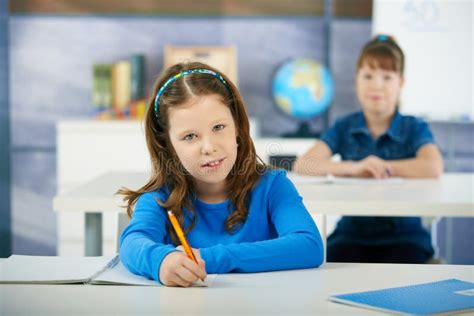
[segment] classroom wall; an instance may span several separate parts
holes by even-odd
[[[251,115],[260,119],[261,132],[262,136],[274,136],[293,131],[297,128],[298,122],[282,113],[274,106],[271,96],[271,79],[277,67],[291,57],[307,57],[323,60],[326,44],[323,40],[324,27],[322,18],[307,17],[293,18],[237,18],[233,17],[213,18],[117,17],[45,16],[17,15],[10,18],[10,50],[11,110],[13,205],[13,248],[15,253],[42,254],[55,254],[56,242],[55,215],[52,210],[52,197],[56,194],[55,122],[61,119],[88,118],[91,113],[91,67],[93,63],[112,61],[123,58],[134,52],[142,52],[147,56],[148,84],[161,69],[164,43],[180,45],[236,45],[238,52],[239,85]],[[330,112],[331,122],[338,116],[358,109],[353,86],[354,65],[360,46],[370,37],[371,21],[363,19],[341,19],[332,21],[329,47],[331,64],[336,87],[335,100]],[[473,150],[467,146],[471,134],[465,132],[465,126],[455,130],[455,151],[469,153],[467,163],[454,163],[452,170],[462,169],[473,171]],[[446,127],[441,126],[434,131],[444,148],[447,144]],[[321,118],[311,121],[311,128],[317,132],[322,126]]]

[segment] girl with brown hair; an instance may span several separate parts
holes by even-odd
[[[120,258],[130,271],[171,286],[189,286],[199,279],[204,279],[207,273],[250,272],[306,268],[319,266],[323,259],[323,249],[320,235],[299,194],[284,172],[267,168],[257,155],[249,131],[249,122],[242,97],[235,86],[225,75],[205,64],[195,62],[175,65],[168,69],[157,79],[145,118],[145,135],[152,162],[152,173],[149,181],[141,188],[135,191],[123,188],[119,192],[128,204],[127,211],[132,220],[121,236]],[[198,260],[197,264],[187,257],[178,247],[180,243],[166,216],[168,210],[173,211],[184,230]]]
[[[356,91],[362,110],[338,119],[335,123],[308,152],[295,162],[294,169],[300,174],[319,175],[332,174],[338,176],[369,177],[380,179],[391,177],[437,177],[443,172],[443,159],[427,123],[420,118],[399,114],[399,100],[404,81],[404,69],[405,59],[402,49],[392,37],[385,35],[378,35],[367,43],[362,49],[357,62]],[[379,217],[345,216],[338,222],[335,232],[329,236],[327,244],[327,261],[350,262],[426,263],[434,253],[431,243],[430,234],[423,228],[419,217]],[[338,162],[330,160],[333,154],[340,154],[342,161]]]

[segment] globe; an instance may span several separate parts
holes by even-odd
[[[329,70],[317,61],[309,59],[298,58],[288,61],[279,67],[273,79],[272,88],[273,97],[278,107],[289,115],[302,120],[307,120],[320,114],[328,108],[332,101],[334,90],[333,80]]]

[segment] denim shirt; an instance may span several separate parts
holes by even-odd
[[[430,143],[434,143],[434,139],[427,123],[421,119],[411,116],[405,116],[396,111],[388,130],[378,138],[374,140],[367,126],[363,112],[357,112],[337,120],[334,125],[325,132],[321,138],[330,148],[333,154],[337,153],[341,155],[342,160],[349,160],[358,161],[363,159],[370,155],[374,155],[386,160],[393,160],[411,158],[415,157],[418,150],[424,145]]]
[[[414,158],[418,150],[423,146],[434,142],[434,138],[427,123],[418,117],[401,115],[397,110],[387,131],[375,140],[371,134],[362,111],[354,113],[337,120],[334,125],[325,132],[321,138],[329,147],[333,154],[340,154],[342,160],[360,161],[372,154],[385,160],[393,160]],[[372,244],[377,245],[397,243],[408,243],[417,245],[426,251],[432,253],[431,241],[428,232],[422,227],[420,217],[374,217],[346,216],[340,220],[333,235],[329,237],[328,243],[345,242],[349,241],[361,244]]]

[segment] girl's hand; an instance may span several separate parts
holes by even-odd
[[[188,287],[190,286],[199,279],[204,280],[207,276],[205,268],[205,263],[201,258],[200,253],[198,249],[193,249],[196,257],[198,259],[199,265],[198,265],[188,258],[184,252],[181,251],[169,253],[163,260],[160,267],[159,274],[160,279],[163,284],[169,286],[177,286]]]
[[[378,157],[371,155],[360,161],[354,163],[351,173],[352,176],[361,177],[372,177],[378,179],[382,179],[387,178],[393,175],[393,170],[390,164],[384,160]]]
[[[204,265],[205,263],[202,259],[200,254],[200,250],[195,248],[191,248],[195,256],[199,263],[203,262],[201,263]],[[179,245],[181,246],[176,247],[177,250],[184,252],[184,250],[183,246]]]
[[[205,274],[206,272],[205,265],[205,261],[202,258],[200,254],[200,250],[195,248],[191,248],[198,262],[199,267],[202,267],[204,271]],[[181,251],[184,252],[184,250],[183,246],[179,246],[175,248]],[[203,280],[205,279],[200,279]],[[207,277],[207,274],[206,275]]]

